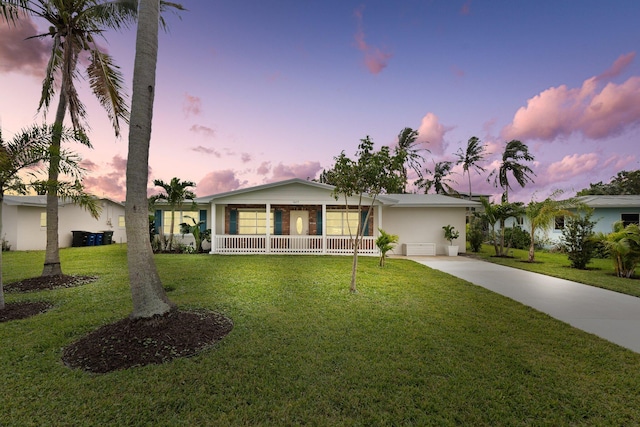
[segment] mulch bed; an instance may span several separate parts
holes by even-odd
[[[53,305],[47,302],[28,302],[6,303],[4,309],[0,310],[0,323],[13,320],[17,320],[27,318],[44,312],[50,309]]]
[[[94,276],[82,276],[60,275],[56,275],[52,276],[41,276],[22,280],[4,285],[4,290],[8,293],[13,292],[17,293],[22,292],[27,292],[74,287],[90,283],[98,279]]]
[[[67,367],[80,369],[94,373],[104,373],[139,366],[164,363],[176,358],[192,356],[209,348],[226,336],[234,328],[231,320],[220,314],[211,312],[189,312],[174,310],[165,315],[146,319],[126,319],[102,327],[79,340],[64,349],[62,359]]]

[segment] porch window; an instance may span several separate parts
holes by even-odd
[[[238,210],[237,219],[238,234],[243,235],[264,235],[267,233],[266,226],[267,226],[266,219],[266,211],[262,210]],[[271,210],[269,228],[270,226],[270,234],[274,234],[275,215],[273,210]]]
[[[565,227],[565,217],[563,216],[556,216],[554,222],[554,230],[563,230]]]
[[[46,229],[47,223],[46,216],[46,212],[41,212],[40,217],[40,227],[45,227]]]
[[[356,235],[358,224],[358,211],[327,211],[326,216],[326,235],[343,236],[349,235],[349,226],[351,229],[352,234]]]
[[[626,227],[627,225],[634,224],[638,225],[640,222],[640,214],[636,213],[622,213],[621,216],[621,222],[622,220],[624,226]]]

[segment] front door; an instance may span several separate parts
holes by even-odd
[[[290,235],[297,236],[305,236],[309,234],[309,211],[290,211]]]

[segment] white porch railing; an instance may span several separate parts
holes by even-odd
[[[290,254],[353,254],[353,246],[348,236],[284,236],[280,235],[274,236],[258,235],[254,236],[242,235],[216,235],[213,253],[226,254],[262,254],[267,253]],[[375,244],[375,237],[365,236],[360,243],[359,254],[366,255],[378,255],[378,249]]]

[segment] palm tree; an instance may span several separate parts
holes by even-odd
[[[502,202],[508,202],[508,193],[511,186],[508,179],[508,175],[510,172],[522,188],[529,182],[533,182],[531,175],[536,175],[529,167],[520,163],[522,161],[533,161],[534,157],[529,154],[528,148],[525,144],[518,140],[511,140],[506,146],[502,156],[502,162],[499,168],[491,173],[488,179],[489,181],[492,175],[494,178],[494,184],[496,187],[500,186],[503,190]]]
[[[26,194],[27,186],[19,174],[21,171],[34,178],[39,171],[38,166],[48,162],[50,158],[49,144],[54,130],[53,126],[41,125],[22,130],[10,141],[4,141],[0,130],[0,237],[2,233],[2,211],[4,195],[7,190],[20,194]],[[60,168],[64,173],[77,178],[81,176],[82,170],[79,166],[79,157],[73,153],[62,151],[60,155]],[[2,279],[2,255],[0,250],[0,310],[5,308]],[[67,129],[63,129],[58,132],[63,140],[69,140],[77,138],[78,134]],[[94,216],[98,215],[97,205],[90,198],[82,205],[90,210]],[[82,192],[73,195],[81,199],[86,198],[87,194]],[[72,194],[65,191],[73,200]]]
[[[80,77],[78,67],[82,53],[87,52],[88,65],[86,71],[91,89],[107,113],[112,123],[116,136],[120,133],[120,121],[128,121],[128,113],[125,101],[122,95],[122,76],[109,55],[101,50],[95,40],[106,29],[118,29],[131,23],[135,19],[137,12],[135,1],[78,0],[72,1],[42,0],[4,0],[2,4],[4,18],[13,21],[19,12],[44,20],[50,24],[48,33],[34,35],[30,38],[52,38],[52,48],[43,83],[42,92],[37,111],[47,112],[58,88],[59,92],[54,124],[54,128],[61,127],[68,111],[74,129],[84,133],[86,122],[86,111],[77,91],[75,84]],[[58,132],[54,132],[50,144],[51,155],[47,185],[47,240],[43,276],[62,275],[59,253],[58,230],[58,191],[59,157],[61,137]]]
[[[528,262],[535,262],[535,232],[538,230],[548,230],[552,228],[555,222],[554,219],[559,216],[572,216],[575,214],[567,209],[575,203],[572,199],[566,200],[556,200],[556,197],[563,192],[558,190],[554,192],[551,196],[541,202],[531,201],[527,206],[525,210],[525,215],[528,220],[530,228],[530,245],[528,255]]]
[[[459,158],[455,165],[462,164],[464,176],[465,172],[468,176],[469,190],[469,200],[471,200],[472,195],[470,169],[474,169],[478,174],[481,172],[485,172],[485,169],[481,166],[477,164],[484,159],[485,153],[485,148],[479,138],[473,136],[468,141],[466,150],[464,151],[460,147],[455,155]]]
[[[403,179],[401,191],[403,193],[407,192],[406,188],[408,179],[408,167],[417,173],[418,179],[422,178],[422,162],[425,160],[423,156],[418,153],[423,149],[416,147],[416,142],[418,135],[418,131],[412,129],[407,127],[402,130],[399,134],[397,144],[394,150],[395,156],[398,160],[400,164],[401,175]]]
[[[168,298],[163,288],[154,262],[152,249],[148,234],[149,225],[147,191],[149,150],[150,142],[158,45],[158,29],[160,9],[159,0],[141,0],[140,4],[134,68],[133,89],[127,167],[127,192],[125,208],[125,219],[128,250],[127,257],[133,304],[132,318],[146,318],[164,314],[172,310],[175,306]],[[175,5],[181,10],[181,6]]]
[[[457,192],[449,183],[455,183],[455,181],[447,177],[451,174],[453,163],[449,161],[436,162],[434,167],[433,178],[431,179],[422,179],[418,181],[420,188],[425,188],[425,194],[433,187],[436,194],[441,194],[445,195],[452,194],[457,194]],[[427,174],[431,172],[427,170]]]
[[[196,196],[193,192],[187,189],[189,187],[196,187],[195,183],[191,181],[181,181],[176,176],[168,183],[158,179],[154,180],[154,185],[164,188],[164,192],[151,197],[151,202],[154,203],[158,200],[165,200],[171,209],[171,213],[170,232],[168,246],[168,250],[171,251],[173,242],[175,222],[175,213],[176,209],[181,210],[186,200],[191,200],[193,205],[193,200]],[[158,231],[162,234],[162,230]]]

